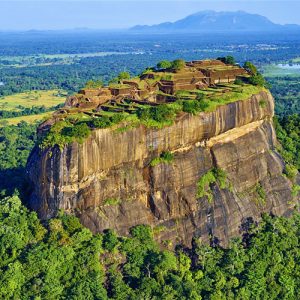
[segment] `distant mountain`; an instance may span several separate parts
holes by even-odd
[[[265,17],[257,14],[251,14],[243,11],[231,12],[202,11],[188,16],[175,22],[167,22],[151,26],[145,25],[138,25],[131,28],[131,31],[156,33],[165,32],[230,32],[234,31],[238,32],[251,31],[277,31],[289,29],[294,30],[300,29],[300,25],[280,25],[274,23]]]

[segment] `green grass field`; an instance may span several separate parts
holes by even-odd
[[[4,125],[16,125],[20,123],[22,121],[26,121],[24,122],[31,123],[40,122],[50,117],[53,112],[48,112],[44,113],[35,115],[24,116],[12,118],[4,119],[0,119],[0,127]]]
[[[0,56],[0,69],[9,67],[16,68],[22,68],[30,66],[47,66],[54,65],[71,64],[75,63],[78,59],[82,58],[95,57],[102,57],[110,55],[120,55],[131,54],[131,52],[116,52],[113,51],[109,52],[100,52],[88,53],[66,54],[40,54],[36,55],[14,56]]]
[[[67,95],[65,91],[51,90],[46,91],[33,91],[15,94],[10,96],[0,97],[0,110],[11,111],[19,111],[23,108],[31,108],[35,106],[45,106],[46,108],[50,108],[58,105],[64,103]],[[3,126],[3,124],[16,125],[22,121],[25,121],[29,123],[39,122],[46,118],[50,116],[53,112],[47,112],[43,113],[34,115],[27,115],[18,117],[2,119],[0,117],[0,126]]]
[[[225,93],[224,94],[216,93],[208,99],[208,107],[204,110],[207,112],[211,112],[215,110],[218,106],[238,101],[245,100],[249,99],[252,95],[257,94],[262,91],[263,91],[267,90],[263,87],[250,85],[246,85],[237,87],[238,86],[231,85],[232,89],[233,88],[231,92]],[[227,86],[230,87],[230,85]]]
[[[269,64],[271,65],[266,65],[262,67],[263,76],[266,77],[272,77],[289,76],[299,76],[300,74],[300,69],[294,68],[296,69],[290,68],[285,68],[275,65]]]
[[[8,96],[0,97],[0,110],[12,111],[16,111],[20,110],[20,105],[24,108],[30,108],[33,106],[44,106],[48,108],[64,103],[66,96],[66,92],[62,91],[54,90],[49,90],[47,91],[32,91],[21,93],[16,94]]]

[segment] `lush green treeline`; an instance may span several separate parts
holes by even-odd
[[[13,118],[22,116],[35,115],[43,113],[48,112],[54,111],[62,107],[62,105],[58,105],[51,107],[47,107],[43,105],[41,106],[33,106],[30,108],[22,107],[18,108],[20,109],[15,111],[9,110],[0,110],[0,119],[3,118],[3,119],[8,118]]]
[[[37,139],[36,132],[37,124],[29,124],[25,122],[22,122],[17,125],[12,125],[0,127],[0,195],[11,195],[15,190],[24,191],[25,167],[30,152],[35,144]]]
[[[210,246],[202,244],[200,240],[194,241],[192,249],[177,248],[175,252],[167,248],[160,248],[154,240],[155,230],[143,225],[132,228],[130,237],[120,237],[110,230],[103,234],[94,235],[87,229],[82,227],[76,218],[62,214],[42,225],[34,212],[30,212],[22,205],[17,195],[0,201],[0,299],[93,299],[189,299],[238,299],[242,300],[253,299],[298,299],[300,292],[300,215],[295,215],[291,218],[264,216],[263,221],[258,225],[250,219],[243,225],[243,239],[233,239],[228,249],[223,249],[214,242]]]
[[[275,106],[275,111],[276,115],[280,117],[287,116],[293,114],[299,114],[300,110],[300,83],[299,85],[300,77],[298,76],[284,76],[282,77],[271,77],[267,79],[271,86],[271,91],[274,96],[276,105]]]
[[[300,114],[293,114],[295,115],[286,116],[279,119],[275,118],[276,133],[281,145],[280,150],[279,148],[280,153],[288,165],[293,166],[300,171],[300,154],[299,156],[300,150]]]

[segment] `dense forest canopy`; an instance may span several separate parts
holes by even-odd
[[[179,247],[173,252],[166,247],[160,247],[154,242],[155,230],[143,225],[132,228],[130,237],[118,237],[111,229],[102,234],[93,235],[88,229],[82,227],[76,218],[62,214],[57,218],[49,220],[46,224],[41,224],[34,212],[30,212],[22,205],[17,195],[0,200],[0,238],[1,246],[0,273],[0,298],[5,299],[148,299],[241,299],[297,299],[300,292],[300,245],[299,241],[300,229],[300,215],[294,215],[291,219],[265,216],[259,225],[250,219],[243,225],[243,239],[233,239],[228,249],[223,249],[212,241],[211,245],[205,245],[196,240],[190,250]]]

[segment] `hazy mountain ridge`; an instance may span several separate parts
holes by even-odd
[[[138,25],[130,28],[131,31],[146,32],[203,32],[218,31],[222,32],[231,31],[277,31],[289,29],[300,29],[300,25],[283,25],[275,24],[266,17],[256,14],[251,14],[243,11],[231,12],[202,11],[173,22],[166,22],[154,25]]]

